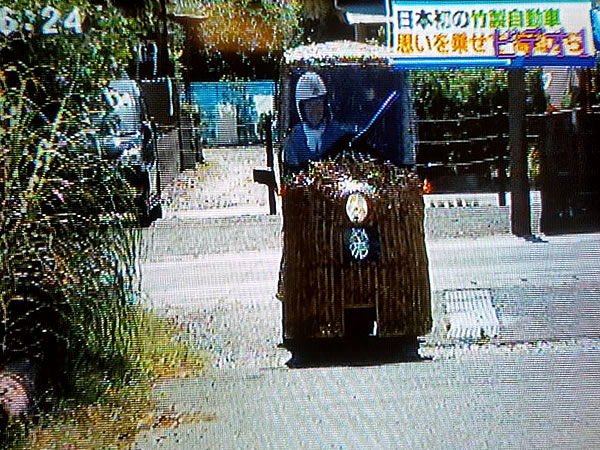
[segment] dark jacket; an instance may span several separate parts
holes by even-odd
[[[308,148],[305,135],[302,124],[297,125],[293,130],[289,137],[284,149],[284,165],[287,170],[297,170],[306,168],[309,160],[316,161],[320,160],[326,153],[330,152],[333,146],[343,137],[349,134],[350,130],[337,121],[332,120],[327,123],[321,138],[321,148],[315,153]]]

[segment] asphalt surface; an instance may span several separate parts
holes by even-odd
[[[508,235],[500,220],[508,213],[491,204],[466,207],[428,206],[427,241],[435,329],[424,338],[417,355],[390,348],[363,352],[354,359],[340,359],[334,350],[317,360],[297,361],[281,346],[281,306],[275,296],[281,251],[280,219],[255,212],[265,206],[266,192],[256,191],[256,198],[247,197],[243,206],[254,214],[228,216],[238,205],[199,208],[205,194],[191,195],[184,212],[172,206],[165,218],[144,233],[142,280],[146,304],[158,313],[177,318],[187,331],[183,335],[212,356],[204,377],[166,382],[156,387],[155,395],[162,408],[190,415],[197,413],[211,420],[189,422],[172,429],[157,429],[141,434],[134,448],[433,448],[597,448],[600,444],[600,288],[600,234],[552,236],[533,242]],[[260,151],[250,149],[255,158],[236,156],[241,165],[260,162]],[[235,167],[242,186],[252,183],[243,167]],[[226,167],[231,162],[225,149],[213,152]],[[204,186],[206,192],[219,196],[217,187]],[[462,226],[453,221],[461,216]]]

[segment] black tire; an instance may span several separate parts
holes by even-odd
[[[136,200],[138,212],[139,223],[141,227],[148,227],[152,223],[150,205],[150,187],[149,172],[145,171],[140,173],[141,183],[141,192],[139,196]]]

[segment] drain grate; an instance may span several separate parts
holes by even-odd
[[[447,323],[448,337],[458,339],[480,339],[485,336],[490,338],[498,336],[499,330],[499,321],[492,303],[492,298],[491,291],[486,289],[467,289],[465,290],[455,290],[445,291],[443,295],[443,301],[445,317]]]

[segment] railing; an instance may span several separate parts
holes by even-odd
[[[497,114],[475,117],[464,117],[455,119],[435,120],[418,120],[417,161],[417,168],[421,177],[428,180],[432,185],[434,192],[457,192],[467,190],[478,192],[504,191],[505,170],[508,153],[508,116],[504,111]]]
[[[595,108],[590,111],[568,110],[547,114],[528,114],[526,120],[526,143],[529,156],[529,174],[531,187],[542,191],[542,231],[562,230],[566,227],[584,227],[600,218],[600,164],[600,109]],[[506,198],[505,192],[510,189],[510,173],[508,141],[508,116],[504,111],[493,115],[442,120],[418,120],[417,168],[422,178],[427,179],[434,193],[495,192],[499,193],[499,204],[503,205]]]

